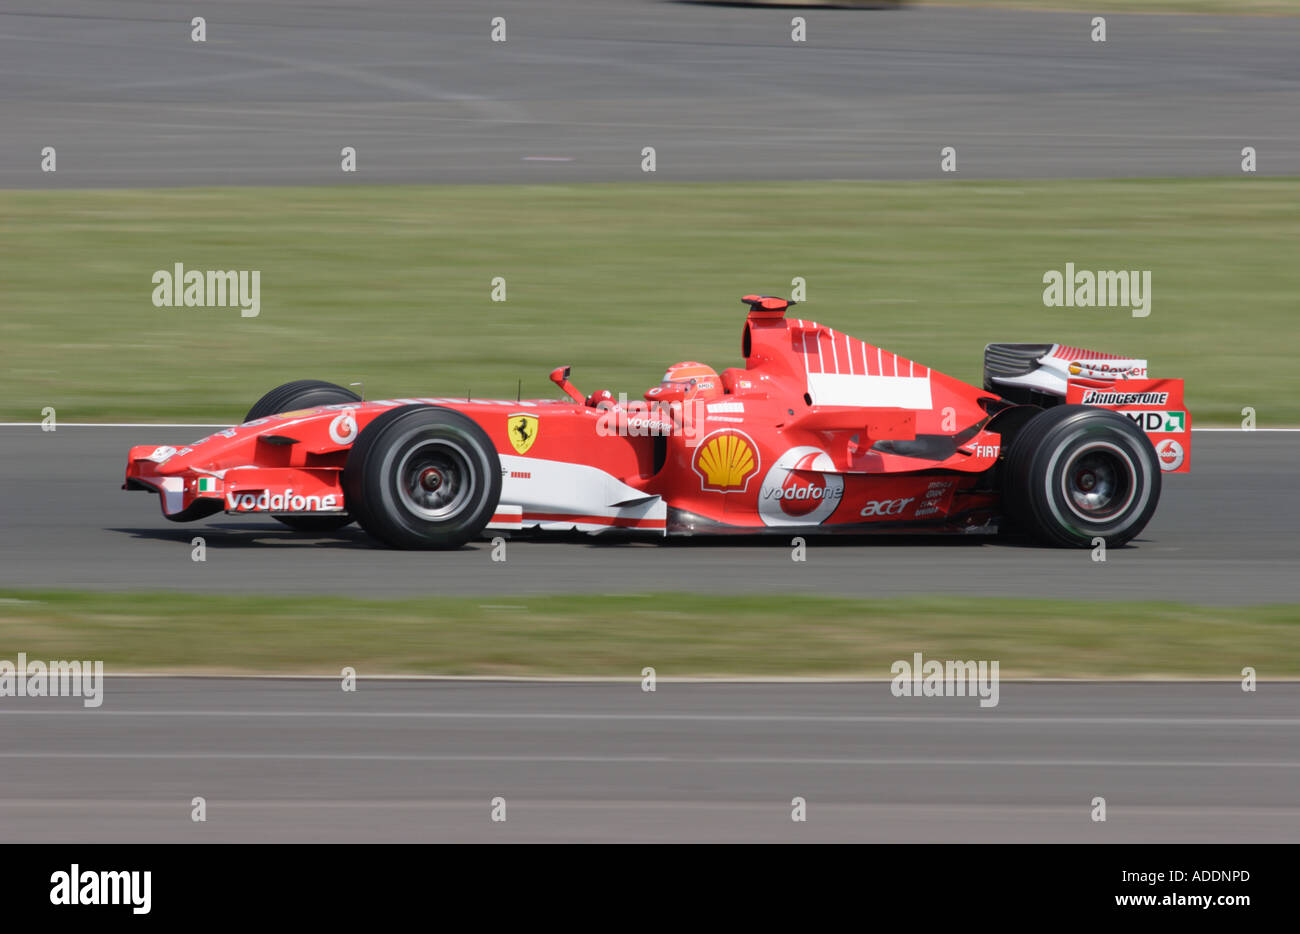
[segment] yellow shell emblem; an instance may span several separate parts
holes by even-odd
[[[521,455],[526,453],[533,445],[537,437],[539,428],[539,420],[537,416],[523,413],[517,413],[508,416],[508,437],[514,449]]]
[[[758,456],[751,440],[741,432],[726,429],[715,432],[704,439],[697,448],[693,463],[694,470],[700,476],[702,490],[723,492],[730,491],[744,491],[750,478],[758,472]]]

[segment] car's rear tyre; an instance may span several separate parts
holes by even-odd
[[[1063,405],[1043,411],[1029,420],[1012,439],[1003,478],[1003,493],[1006,512],[1016,525],[1040,541],[1059,546],[1090,547],[1098,537],[1111,547],[1125,544],[1141,532],[1155,511],[1161,490],[1161,474],[1152,443],[1133,421],[1113,411],[1078,405]]]
[[[256,402],[243,420],[248,422],[280,413],[328,405],[362,401],[360,397],[347,388],[321,380],[297,380],[280,386],[268,392]],[[298,516],[275,514],[275,519],[294,531],[306,533],[324,533],[334,531],[350,524],[353,520],[350,515],[332,516]]]
[[[500,498],[501,472],[499,457],[488,435],[471,419],[459,412],[434,406],[408,405],[386,412],[364,428],[350,451],[343,478],[348,509],[365,531],[389,546],[400,548],[454,548],[479,535],[491,519]]]

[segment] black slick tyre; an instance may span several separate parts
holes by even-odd
[[[1147,436],[1133,421],[1114,411],[1079,405],[1060,405],[1033,416],[1012,439],[1003,478],[1003,495],[1006,512],[1016,525],[1041,542],[1057,546],[1090,547],[1098,537],[1111,547],[1125,544],[1141,532],[1155,512],[1161,490],[1161,473],[1154,448]]]
[[[435,406],[409,405],[386,412],[366,426],[353,444],[342,479],[349,511],[367,533],[393,548],[455,548],[480,535],[497,508],[501,489],[501,463],[492,441],[478,424],[459,412]]]

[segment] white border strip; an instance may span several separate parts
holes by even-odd
[[[88,423],[56,422],[56,428],[73,427],[100,428],[157,428],[161,429],[180,428],[203,428],[222,429],[238,426],[222,423]],[[1232,432],[1244,434],[1273,432],[1278,433],[1289,433],[1300,432],[1300,427],[1272,427],[1248,429],[1225,427],[1192,427],[1191,432]],[[41,427],[43,422],[0,422],[0,427]]]

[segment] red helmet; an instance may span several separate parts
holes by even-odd
[[[646,400],[667,402],[682,401],[688,398],[710,398],[721,396],[724,391],[719,375],[709,366],[696,362],[681,362],[668,367],[659,386],[650,388],[645,395]]]
[[[605,389],[594,391],[586,400],[586,406],[596,408],[608,408],[617,406],[617,401],[612,391]]]

